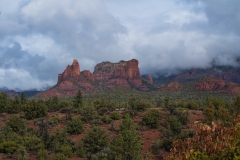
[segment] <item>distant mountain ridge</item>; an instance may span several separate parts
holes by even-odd
[[[235,94],[240,94],[240,68],[228,66],[213,66],[212,68],[202,69],[195,68],[195,69],[186,70],[179,74],[166,77],[159,74],[154,75],[153,77],[149,75],[140,75],[140,70],[138,66],[138,60],[134,59],[127,61],[120,61],[116,63],[107,62],[103,62],[96,65],[92,74],[89,70],[80,71],[80,66],[77,60],[75,59],[72,64],[67,66],[65,70],[60,74],[58,74],[58,80],[56,85],[44,91],[24,91],[28,98],[38,93],[37,97],[47,98],[54,96],[64,97],[68,96],[70,97],[75,95],[80,88],[83,94],[100,92],[108,88],[121,87],[132,88],[141,91],[154,91],[158,90],[160,92],[199,92],[205,93],[207,92],[212,93]],[[5,87],[1,87],[0,91],[6,93],[10,98],[22,92],[16,92],[12,90],[9,90]]]
[[[201,69],[195,68],[188,70],[183,71],[183,72],[176,75],[173,75],[166,77],[159,74],[158,74],[154,77],[154,82],[159,83],[168,83],[173,81],[186,82],[208,77],[213,78],[219,79],[232,82],[239,84],[240,84],[240,69],[239,67],[223,66],[216,66],[209,68],[205,69]]]
[[[205,92],[218,93],[239,94],[240,92],[240,68],[228,66],[214,66],[214,67],[206,69],[193,69],[187,70],[179,74],[170,76],[169,77],[159,76],[155,76],[154,78],[154,82],[159,86],[163,86],[162,91],[170,91],[168,92],[175,91],[189,91],[189,90],[197,92]]]

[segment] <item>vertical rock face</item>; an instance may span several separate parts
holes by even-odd
[[[131,88],[129,87],[140,89],[138,90],[148,91],[149,89],[147,86],[143,85],[138,66],[138,61],[135,59],[128,61],[121,61],[117,63],[103,62],[96,65],[93,74],[88,70],[82,71],[80,74],[80,67],[78,61],[74,60],[71,66],[69,64],[66,68],[63,73],[58,75],[58,81],[57,85],[47,91],[43,92],[40,96],[45,98],[55,96],[53,95],[62,96],[74,96],[77,92],[80,87],[83,93],[91,93],[96,92],[103,89],[107,87],[121,86]]]
[[[148,75],[147,80],[151,85],[153,83],[153,79],[152,79],[151,75]]]
[[[58,84],[63,81],[69,78],[69,77],[73,77],[73,78],[77,79],[80,74],[80,66],[77,60],[75,58],[71,66],[69,65],[68,65],[62,74],[58,74]]]
[[[131,83],[136,87],[140,87],[142,84],[142,82],[139,69],[138,66],[138,60],[134,59],[133,59],[129,61],[128,61],[126,65],[125,72],[126,70],[127,80]]]
[[[117,63],[103,62],[96,65],[94,69],[93,75],[95,80],[98,81],[100,85],[110,86],[111,85],[122,86],[127,87],[131,87],[131,86],[139,88],[142,84],[142,81],[140,76],[140,72],[138,66],[138,61],[135,59],[133,59],[129,61],[121,61]]]
[[[94,78],[92,73],[88,70],[84,70],[83,72],[82,70],[82,75],[86,78],[89,80],[87,81],[94,82]]]

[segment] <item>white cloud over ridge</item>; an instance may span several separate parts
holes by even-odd
[[[192,1],[186,0],[182,1],[174,0],[169,1],[157,0],[148,1],[138,0],[128,1],[124,0],[120,1],[100,0],[93,1],[85,0],[70,0],[66,1],[50,0],[9,0],[0,2],[0,68],[1,78],[1,85],[13,89],[17,87],[25,89],[34,87],[39,89],[47,85],[54,85],[57,80],[57,74],[62,72],[68,63],[69,65],[75,58],[79,60],[81,66],[81,70],[87,69],[93,71],[94,65],[103,61],[108,61],[117,62],[121,60],[128,60],[135,58],[139,60],[139,64],[142,74],[160,72],[165,75],[173,74],[180,70],[195,67],[205,68],[210,67],[213,63],[221,65],[231,65],[235,66],[239,65],[235,59],[240,56],[240,48],[238,44],[240,39],[240,1],[236,0],[229,1],[205,0]],[[7,73],[13,73],[17,76],[6,76]],[[28,79],[33,82],[18,80],[19,76],[23,80]],[[9,84],[14,81],[14,85]]]

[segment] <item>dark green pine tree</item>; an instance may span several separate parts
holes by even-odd
[[[139,160],[143,159],[141,155],[142,145],[142,143],[140,137],[132,120],[129,115],[126,115],[121,124],[120,125],[120,130],[117,139],[112,141],[111,146],[110,145],[112,152],[113,150],[113,155],[115,159],[128,160]]]
[[[22,92],[20,96],[21,104],[24,105],[27,101],[27,99],[24,92]]]
[[[78,91],[75,97],[74,96],[73,104],[74,108],[78,108],[82,106],[82,97],[81,90],[78,90]]]
[[[8,102],[8,98],[6,94],[4,93],[0,93],[0,114],[6,112],[6,107]]]
[[[87,159],[92,159],[92,155],[101,152],[107,146],[108,138],[107,138],[108,136],[105,130],[100,128],[99,126],[92,126],[87,136],[83,138],[83,147],[86,153],[87,157]]]

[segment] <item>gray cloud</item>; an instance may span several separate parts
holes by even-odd
[[[93,71],[94,64],[104,61],[108,61],[117,62],[121,60],[128,60],[134,58],[139,59],[141,72],[143,74],[159,72],[165,75],[169,75],[174,74],[181,70],[196,67],[205,68],[210,67],[214,63],[220,65],[231,65],[236,66],[240,64],[236,60],[240,55],[240,48],[238,43],[240,39],[240,2],[236,0],[229,1],[225,0],[221,1],[215,0],[201,0],[195,1],[187,0],[181,1],[177,0],[167,1],[154,0],[147,2],[143,0],[121,1],[99,0],[94,1],[84,0],[70,0],[66,1],[50,0],[10,0],[6,1],[0,1],[0,8],[1,12],[0,21],[0,84],[9,88],[19,87],[25,88],[40,88],[48,85],[54,85],[57,80],[57,74],[62,72],[65,69],[66,65],[71,63],[74,58],[78,59],[82,70],[87,69]]]
[[[19,43],[15,42],[12,47],[8,47],[4,50],[2,52],[0,55],[0,67],[2,68],[9,69],[14,68],[23,69],[28,71],[35,75],[36,71],[37,70],[34,70],[37,68],[39,68],[41,62],[45,60],[45,57],[37,55],[31,55],[26,51],[24,51]],[[33,66],[35,69],[33,70]]]

